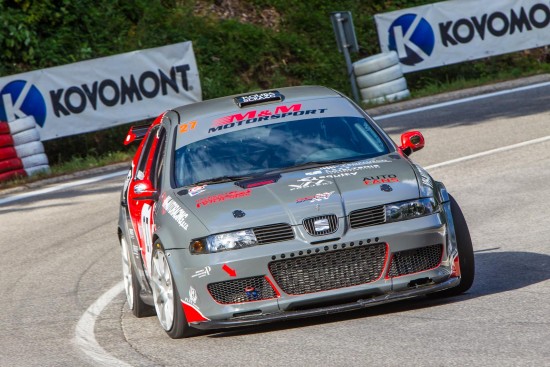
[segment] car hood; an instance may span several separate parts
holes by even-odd
[[[193,187],[187,190],[180,190],[177,196],[183,205],[189,209],[204,225],[210,233],[215,233],[279,223],[287,223],[293,225],[301,224],[303,219],[323,215],[334,214],[339,217],[344,217],[354,210],[411,199],[419,198],[417,178],[410,162],[396,154],[349,163],[283,173],[267,176],[253,180],[215,184]]]

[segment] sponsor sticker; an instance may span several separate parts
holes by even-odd
[[[188,230],[188,223],[185,221],[189,214],[176,202],[170,196],[166,196],[162,202],[162,214],[168,213],[184,230]]]
[[[251,195],[251,190],[249,189],[244,191],[234,191],[216,195],[211,196],[201,199],[196,200],[196,207],[198,208],[212,204],[230,200],[239,199],[237,198],[247,197]]]
[[[207,185],[203,185],[199,186],[193,187],[188,190],[188,195],[192,197],[206,191],[206,189]]]
[[[324,178],[310,177],[305,177],[307,178],[298,179],[298,184],[294,185],[287,185],[290,187],[290,191],[291,191],[312,187],[323,186],[327,185],[331,185],[334,183],[333,182]]]
[[[211,270],[211,266],[207,266],[202,269],[196,271],[192,277],[192,278],[199,277],[197,278],[202,278],[207,276],[210,275]]]
[[[382,175],[366,177],[363,180],[366,185],[374,185],[392,183],[399,182],[399,180],[395,174],[391,174],[387,175]]]
[[[311,203],[329,199],[329,197],[336,191],[332,191],[330,192],[320,193],[302,198],[296,200],[296,203],[311,202]]]

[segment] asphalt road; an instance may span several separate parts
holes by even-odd
[[[548,86],[378,120],[397,142],[402,131],[419,128],[425,135],[427,147],[411,156],[415,161],[429,168],[431,175],[443,182],[461,205],[469,225],[476,253],[476,280],[469,293],[449,300],[413,300],[344,314],[201,335],[192,339],[171,340],[164,334],[155,316],[137,320],[128,311],[121,288],[121,266],[116,234],[117,208],[123,176],[65,189],[0,205],[0,248],[2,252],[0,271],[0,366],[98,366],[102,365],[161,366],[317,366],[321,364],[339,366],[550,366],[550,90]],[[499,148],[503,150],[453,163],[448,161]],[[531,142],[546,136],[548,140]]]

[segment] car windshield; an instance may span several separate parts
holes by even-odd
[[[209,182],[213,183],[252,177],[285,170],[304,169],[317,165],[360,160],[376,157],[388,153],[388,148],[381,138],[363,117],[328,117],[326,118],[316,118],[259,126],[215,136],[194,142],[176,150],[174,168],[175,184],[179,187]]]

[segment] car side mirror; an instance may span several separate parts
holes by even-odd
[[[401,134],[401,146],[398,148],[401,149],[405,155],[409,156],[413,152],[417,151],[423,148],[425,144],[425,140],[422,134],[418,131],[411,131]]]
[[[159,198],[158,190],[154,189],[152,183],[148,180],[142,180],[134,182],[132,186],[131,190],[130,198],[134,200],[148,200],[157,201]]]

